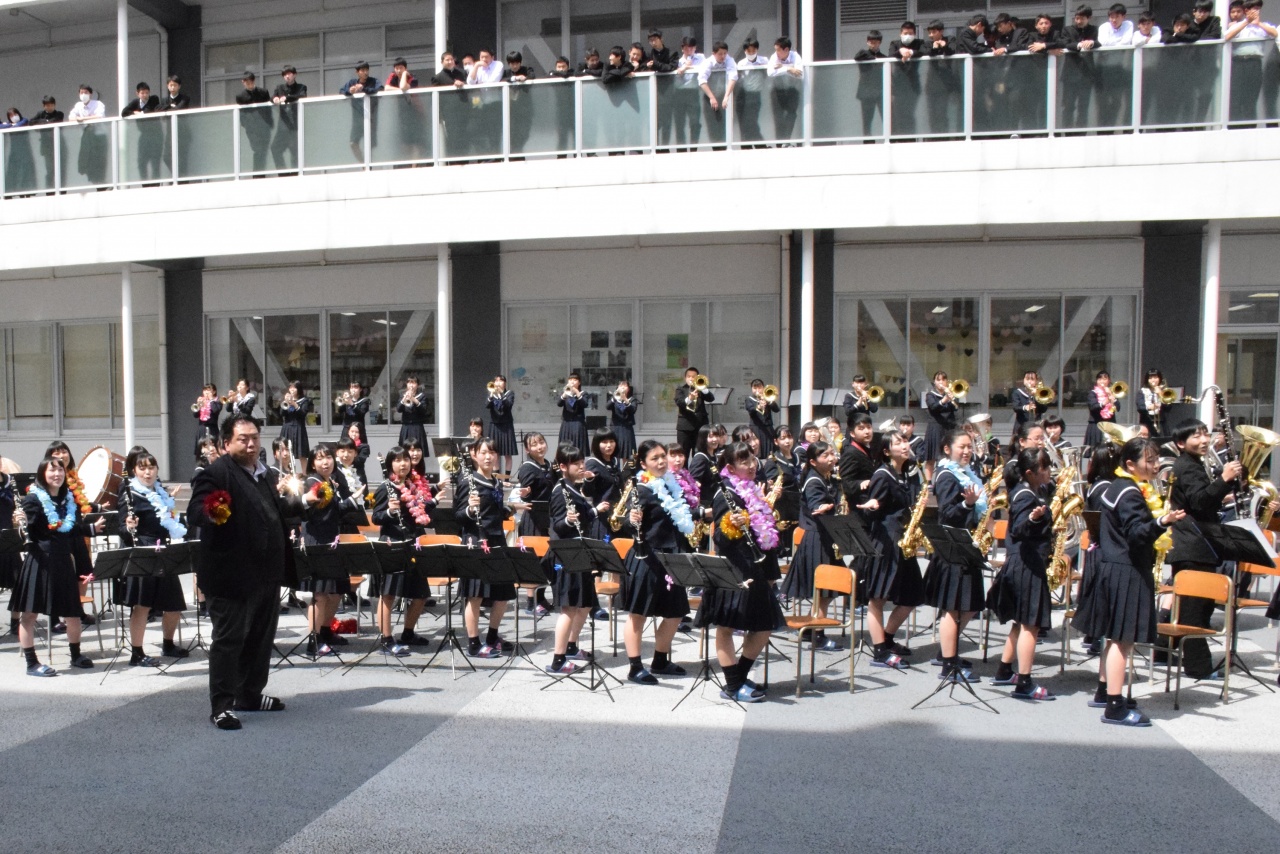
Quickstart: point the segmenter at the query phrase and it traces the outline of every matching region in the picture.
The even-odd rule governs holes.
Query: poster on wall
[[[667,334],[667,351],[666,368],[671,369],[686,369],[689,363],[689,337],[688,333]]]
[[[525,353],[545,353],[548,345],[548,324],[546,318],[536,317],[523,319],[521,323],[521,345]]]

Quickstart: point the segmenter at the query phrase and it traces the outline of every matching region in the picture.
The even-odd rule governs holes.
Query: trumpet
[[[971,385],[964,379],[959,379],[952,382],[948,387],[948,392],[952,398],[959,402],[964,402]]]
[[[1050,387],[1041,382],[1037,384],[1032,394],[1036,404],[1048,406],[1052,404],[1056,399],[1056,392]]]
[[[416,405],[420,402],[418,393],[415,391],[407,388],[401,400],[401,405],[412,406]]]
[[[630,402],[630,397],[625,396],[622,391],[616,390],[615,391],[612,396],[615,401],[621,404],[626,404]]]
[[[349,391],[344,391],[334,399],[335,408],[342,408],[348,406],[352,403],[351,397]]]
[[[486,388],[489,396],[495,396],[497,392],[496,386],[495,382],[491,381],[486,384]]]
[[[872,386],[866,389],[865,395],[867,402],[878,404],[885,398],[885,390],[879,386]]]
[[[574,389],[573,384],[567,382],[561,395],[562,398],[566,398],[571,397],[576,398],[581,396],[581,392]]]
[[[1123,381],[1117,381],[1108,388],[1111,394],[1115,400],[1120,400],[1125,398],[1130,390],[1128,384]]]
[[[705,375],[699,374],[695,376],[693,383],[693,388],[696,393],[703,394],[710,388],[710,379]]]
[[[203,399],[191,405],[191,412],[195,413],[200,411],[203,405]]]

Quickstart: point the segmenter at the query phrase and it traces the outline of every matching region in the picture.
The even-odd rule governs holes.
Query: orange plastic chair
[[[1191,637],[1210,637],[1221,636],[1228,639],[1232,636],[1235,615],[1234,600],[1234,585],[1232,577],[1213,572],[1190,570],[1182,570],[1173,577],[1173,604],[1171,622],[1157,624],[1158,637],[1176,640]],[[1179,621],[1182,597],[1196,597],[1210,599],[1225,606],[1226,617],[1223,630],[1182,625]],[[1181,645],[1165,644],[1170,659],[1166,668],[1166,694],[1169,687],[1169,670],[1176,668],[1177,672],[1175,690],[1174,710],[1180,709],[1179,701],[1183,651]],[[1222,698],[1224,705],[1228,700],[1228,689],[1231,670],[1231,654],[1230,644],[1228,640],[1224,643],[1226,657],[1223,667]]]
[[[802,646],[807,632],[811,641],[816,632],[828,629],[851,629],[857,608],[856,597],[856,572],[843,565],[821,564],[815,568],[815,599],[817,590],[835,591],[838,596],[850,596],[844,620],[812,616],[786,615],[787,628],[796,632],[794,639],[796,643],[796,696],[800,697],[802,686]],[[853,650],[849,650],[849,693],[855,693],[854,671],[856,658]],[[811,645],[810,654],[810,683],[814,683],[816,672],[815,662],[816,654]]]

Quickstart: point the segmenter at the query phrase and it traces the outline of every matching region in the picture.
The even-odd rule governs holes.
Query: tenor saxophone
[[[996,494],[1003,477],[1003,469],[997,468],[992,475],[985,488],[988,500],[987,507],[973,533],[973,540],[975,547],[985,555],[989,554],[994,544],[994,533],[990,527],[991,518],[996,510],[1006,509],[1008,505],[1008,497],[1006,493]]]
[[[634,480],[628,480],[623,489],[609,516],[608,525],[611,530],[616,533],[620,531],[628,513],[628,504],[635,482]]]
[[[898,543],[904,557],[910,558],[916,557],[920,548],[924,548],[931,552],[932,548],[928,540],[924,535],[921,526],[921,522],[929,492],[929,484],[924,484],[913,508],[911,517]]]
[[[1053,530],[1055,534],[1054,546],[1047,569],[1047,583],[1051,591],[1070,581],[1070,563],[1065,554],[1066,545],[1070,531],[1070,519],[1083,511],[1084,501],[1079,495],[1071,494],[1060,503],[1058,512],[1053,515]]]

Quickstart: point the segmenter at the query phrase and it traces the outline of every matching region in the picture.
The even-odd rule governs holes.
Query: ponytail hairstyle
[[[1119,466],[1119,447],[1109,441],[1096,446],[1093,450],[1086,479],[1090,486],[1100,481],[1112,479],[1114,471]]]
[[[1049,467],[1051,463],[1048,453],[1042,448],[1030,448],[1019,451],[1012,464],[1006,471],[1005,480],[1006,489],[1012,493],[1018,482],[1022,481],[1030,472]]]

